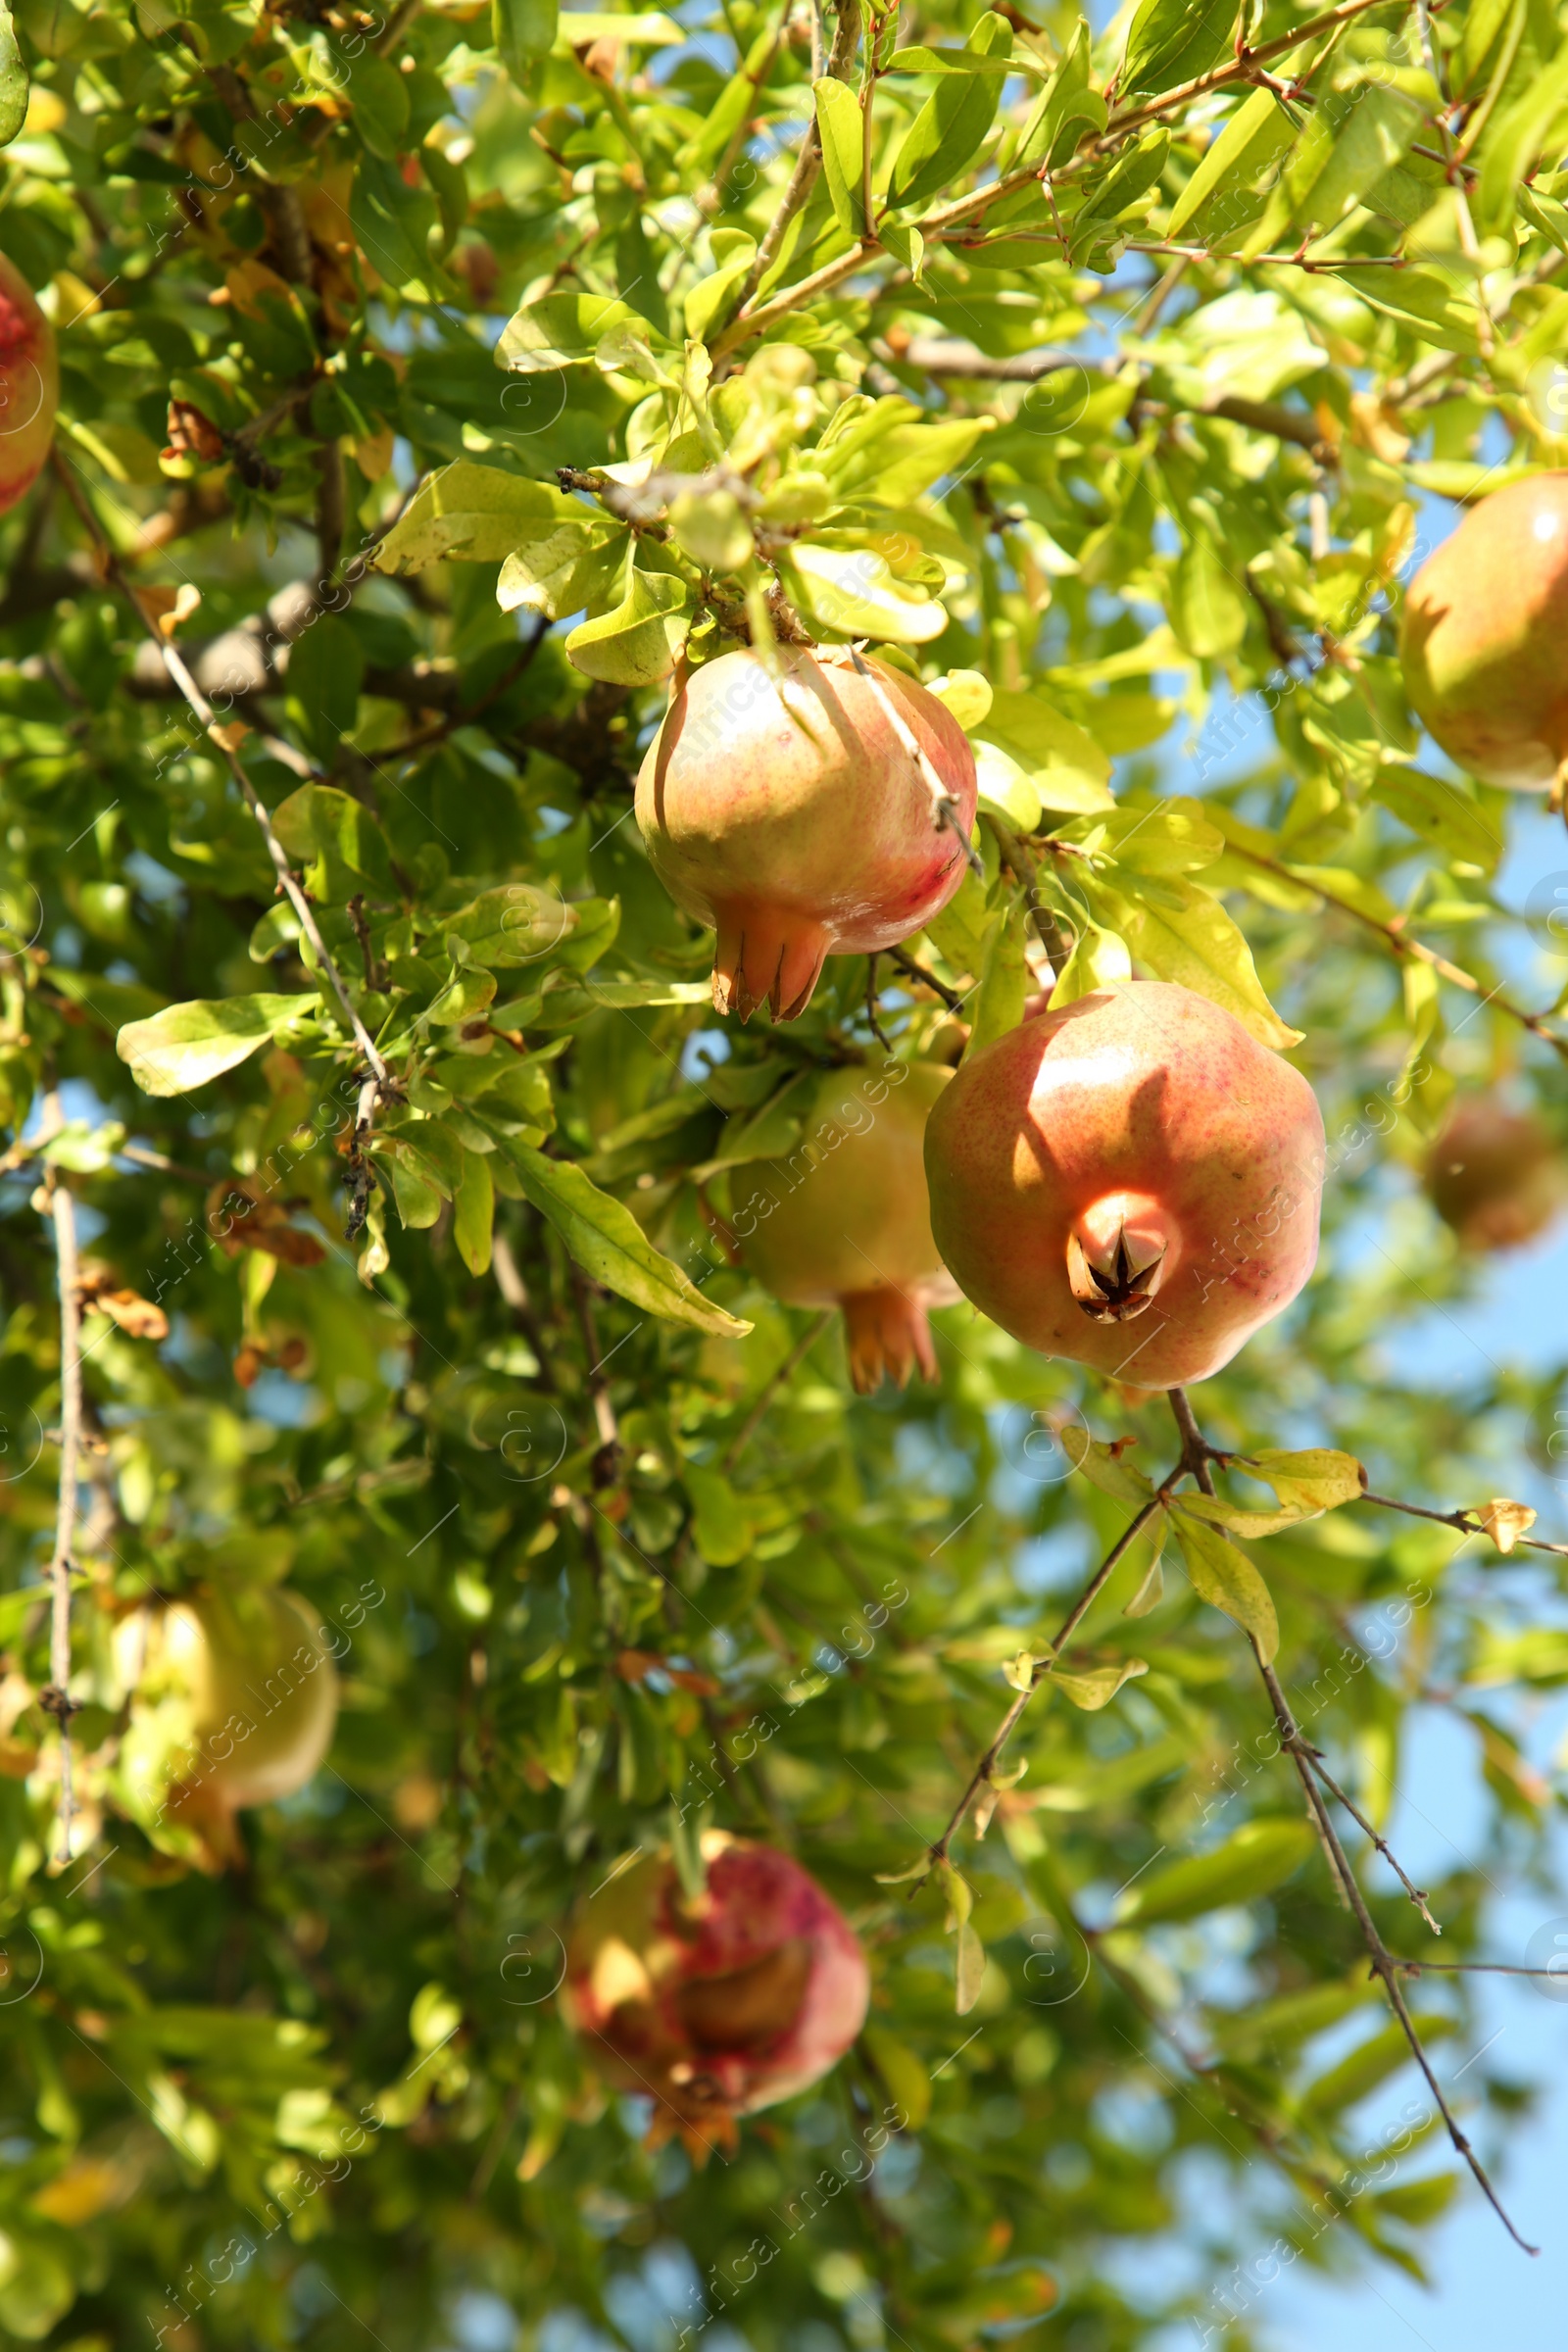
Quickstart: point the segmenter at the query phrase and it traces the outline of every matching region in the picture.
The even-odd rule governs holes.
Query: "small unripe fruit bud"
[[[48,458],[53,441],[59,398],[59,369],[54,334],[22,271],[4,255],[0,253],[0,514],[14,506],[30,487]]]

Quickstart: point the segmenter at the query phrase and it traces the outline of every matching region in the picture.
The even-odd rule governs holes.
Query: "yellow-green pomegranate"
[[[1400,629],[1399,651],[1410,704],[1436,740],[1459,765],[1486,782],[1518,790],[1560,790],[1568,762],[1568,471],[1558,470],[1513,482],[1478,503],[1421,568],[1410,586]]]
[[[141,1795],[197,1817],[267,1803],[296,1792],[315,1775],[330,1744],[337,1709],[338,1682],[323,1632],[300,1595],[275,1587],[254,1587],[231,1592],[208,1592],[137,1610],[117,1629],[116,1657],[122,1680],[135,1692],[123,1759],[128,1777]]]
[[[749,1162],[731,1171],[732,1225],[745,1264],[773,1295],[788,1305],[842,1307],[846,1319],[852,1379],[860,1393],[872,1392],[887,1374],[906,1386],[916,1368],[934,1382],[938,1369],[926,1310],[958,1298],[932,1234],[923,1153],[926,1118],[953,1072],[937,1064],[901,1062],[889,1057],[884,1063],[827,1072],[808,1102],[800,1146],[787,1157]]]

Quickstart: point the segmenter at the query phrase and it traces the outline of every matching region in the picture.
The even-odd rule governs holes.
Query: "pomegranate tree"
[[[59,369],[54,334],[25,278],[11,260],[0,253],[0,514],[8,510],[25,494],[48,458],[53,441],[59,395]]]
[[[1308,1083],[1217,1004],[1177,985],[1137,980],[1035,1015],[965,1063],[933,1109],[925,1145],[934,1233],[944,1258],[967,1296],[991,1318],[1027,1345],[1152,1390],[1183,1385],[1211,1375],[1300,1290],[1315,1262],[1324,1155],[1322,1117]]]
[[[1436,740],[1460,765],[1486,782],[1520,790],[1561,789],[1568,759],[1568,471],[1553,471],[1516,481],[1480,502],[1420,568],[1409,590],[1400,630],[1400,656],[1410,704]]]
[[[732,1225],[745,1263],[774,1296],[792,1306],[842,1306],[846,1318],[851,1373],[858,1392],[870,1393],[889,1375],[904,1387],[917,1367],[929,1381],[938,1377],[926,1309],[958,1298],[933,1237],[922,1153],[928,1113],[954,1072],[933,1063],[905,1064],[889,1058],[879,1071],[850,1068],[831,1072],[817,1086],[804,1123],[803,1143],[789,1158],[750,1162],[731,1171]]]
[[[582,1907],[570,1933],[561,2000],[569,2024],[588,2044],[601,2071],[618,2086],[654,2097],[667,2126],[717,2126],[718,2137],[732,2136],[733,2119],[791,2097],[829,2072],[858,2034],[868,2002],[868,1972],[859,1941],[838,1908],[810,1876],[783,1852],[716,1830],[701,1838],[707,1886],[695,1899],[687,1895],[668,1849],[659,1849],[612,1875]]]
[[[676,690],[639,775],[635,808],[652,863],[679,906],[717,931],[713,983],[714,1005],[745,1020],[765,1002],[775,1019],[794,1019],[808,1003],[826,955],[874,953],[909,937],[946,906],[960,885],[976,802],[976,766],[963,731],[933,695],[900,669],[872,657],[867,677],[845,653],[785,647],[775,672],[755,650],[735,651],[697,668]],[[953,805],[952,823],[939,823],[932,788],[906,737],[916,743]]]
[[[1521,1246],[1543,1232],[1568,1203],[1568,1167],[1554,1138],[1533,1113],[1513,1110],[1493,1095],[1475,1095],[1455,1102],[1431,1150],[1426,1170],[1427,1190],[1439,1213],[1468,1250],[1491,1251]]]
[[[229,1844],[228,1827],[235,1809],[273,1801],[301,1789],[318,1770],[330,1744],[337,1709],[337,1679],[323,1631],[301,1596],[276,1587],[252,1587],[233,1592],[206,1592],[138,1609],[117,1628],[116,1652],[121,1679],[132,1691],[132,1717],[122,1760],[134,1795],[206,1833],[220,1850]]]

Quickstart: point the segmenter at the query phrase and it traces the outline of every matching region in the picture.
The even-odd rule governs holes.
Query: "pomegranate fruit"
[[[687,1897],[667,1847],[615,1872],[580,1909],[569,1935],[561,2000],[568,2023],[612,2083],[655,2098],[664,2127],[709,2126],[729,2141],[734,2119],[792,2096],[830,2071],[859,2034],[868,2001],[868,1972],[859,1941],[838,1908],[810,1876],[786,1854],[718,1830],[701,1838],[707,1888],[694,1900]]]
[[[4,254],[0,254],[0,514],[8,510],[25,494],[48,458],[53,441],[59,395],[59,368],[54,333],[23,273]]]
[[[678,906],[716,931],[713,1004],[745,1020],[765,1001],[775,1019],[792,1019],[805,1009],[828,954],[867,954],[899,944],[939,912],[960,886],[976,802],[976,769],[967,739],[941,703],[903,671],[872,658],[875,682],[831,650],[781,647],[776,677],[755,650],[735,651],[703,665],[677,687],[639,775],[635,808],[651,861]],[[952,825],[936,823],[932,791],[886,707],[885,695],[955,804]]]
[[[1553,1137],[1534,1114],[1512,1110],[1492,1095],[1477,1095],[1454,1103],[1430,1152],[1426,1174],[1427,1192],[1439,1213],[1468,1250],[1493,1251],[1520,1246],[1542,1233],[1568,1203],[1568,1165]]]
[[[136,1611],[117,1628],[116,1654],[122,1680],[134,1690],[126,1762],[134,1782],[165,1796],[171,1812],[208,1826],[238,1808],[265,1804],[297,1791],[313,1777],[330,1745],[337,1708],[337,1679],[326,1642],[314,1613],[296,1593],[274,1587],[249,1587],[233,1592],[207,1592]]]
[[[1552,471],[1513,482],[1476,505],[1417,572],[1407,595],[1398,647],[1409,702],[1431,734],[1458,764],[1486,782],[1518,790],[1561,789],[1568,766],[1568,471]]]
[[[880,1071],[847,1068],[826,1074],[812,1096],[800,1147],[787,1158],[749,1162],[731,1170],[732,1227],[745,1264],[778,1299],[795,1306],[843,1306],[852,1377],[858,1392],[870,1393],[889,1375],[905,1387],[916,1367],[932,1382],[939,1374],[926,1310],[959,1298],[933,1239],[923,1158],[923,1139],[931,1106],[955,1075],[950,1069],[929,1063],[906,1064],[888,1058]]]
[[[1138,980],[1034,1015],[964,1064],[933,1108],[925,1143],[934,1234],[945,1262],[975,1305],[1024,1344],[1149,1389],[1166,1389],[1208,1377],[1299,1291],[1315,1263],[1324,1156],[1323,1120],[1308,1083],[1217,1004],[1177,985]]]

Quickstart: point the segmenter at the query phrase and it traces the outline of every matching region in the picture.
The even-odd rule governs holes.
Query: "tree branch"
[[[910,1888],[913,1894],[933,1870],[947,1861],[951,1844],[980,1791],[990,1784],[1005,1743],[1022,1716],[1035,1690],[1054,1671],[1069,1642],[1120,1560],[1151,1519],[1164,1507],[1167,1487],[1179,1473],[1180,1465],[1157,1493],[1142,1506],[1083,1588],[1051,1644],[1051,1658],[1036,1664],[1027,1687],[1021,1690],[1006,1712],[993,1740],[977,1763],[963,1792],[939,1838],[927,1849],[926,1868]]]
[[[304,934],[333,989],[357,1046],[374,1079],[368,1112],[363,1092],[355,1133],[356,1145],[368,1127],[377,1097],[385,1097],[394,1085],[386,1064],[360,1017],[340,972],[321,936],[311,903],[294,875],[264,804],[215,713],[174,646],[159,635],[126,578],[71,464],[57,446],[52,463],[95,545],[104,574],[130,603],[173,682],[225,763],[261,832],[281,890],[299,920]]]
[[[779,1392],[784,1388],[832,1322],[836,1309],[829,1307],[817,1315],[760,1390],[742,1425],[720,1458],[719,1469],[727,1475],[733,1469],[753,1438]]]
[[[776,259],[789,226],[810,197],[822,166],[819,129],[814,113],[802,141],[794,172],[751,267],[740,286],[736,310],[744,310]],[[842,0],[836,21],[834,38],[825,71],[827,76],[848,82],[858,40],[860,19],[859,0]]]
[[[1401,929],[1375,916],[1324,887],[1318,880],[1295,872],[1290,866],[1231,840],[1227,846],[1239,857],[1316,896],[1321,903],[1348,915],[1381,937],[1399,959],[1413,958],[1429,965],[1451,983],[1480,998],[1554,1049],[1561,1057],[1568,1061],[1568,1039],[1548,1027],[1544,1016],[1528,1012],[1497,990],[1486,992],[1478,979],[1420,941],[1406,936]]]
[[[1372,1917],[1319,1788],[1320,1760],[1298,1727],[1277,1676],[1249,1636],[1275,1718],[1280,1744],[1290,1755],[1330,1865],[1363,1938],[1372,1972],[1383,1984],[1391,2006],[1447,2130],[1448,2136],[1515,2243],[1532,2256],[1541,2250],[1522,2238],[1498,2198],[1485,2169],[1455,2118],[1439,2083],[1408,2008],[1400,1979],[1401,1964],[1389,1951]],[[1215,1453],[1200,1431],[1184,1390],[1178,1387],[1168,1392],[1183,1448],[1180,1472],[1191,1474],[1204,1494],[1215,1493],[1209,1464]]]

